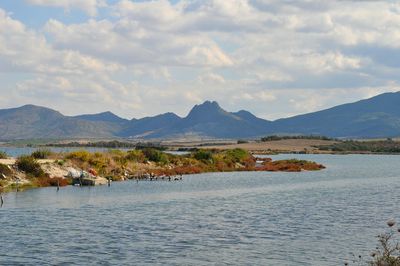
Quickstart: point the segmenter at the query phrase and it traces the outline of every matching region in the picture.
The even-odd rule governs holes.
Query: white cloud
[[[177,19],[180,14],[181,10],[172,6],[168,0],[152,1],[139,2],[135,2],[128,0],[121,0],[113,7],[117,15],[123,17],[128,17],[132,19],[137,21],[141,21],[145,23],[170,23]]]
[[[89,15],[92,16],[96,16],[99,7],[103,7],[107,6],[105,0],[26,0],[29,4],[34,5],[53,7],[59,7],[64,9],[68,12],[71,12],[72,9],[79,9],[85,12]]]
[[[26,0],[28,4],[64,8],[67,12],[83,11],[93,17],[72,22],[62,17],[50,16],[43,27],[30,28],[0,8],[0,73],[12,73],[16,90],[9,102],[14,104],[32,100],[44,105],[61,94],[63,99],[59,104],[59,109],[78,113],[86,111],[77,102],[89,98],[96,99],[87,110],[100,110],[111,109],[127,117],[155,114],[171,110],[184,116],[192,104],[205,100],[216,100],[231,110],[248,109],[267,118],[274,118],[312,111],[372,95],[377,92],[392,91],[399,88],[400,48],[400,5],[390,1],[332,1],[318,2],[305,0],[293,1],[267,0],[183,0],[175,3],[165,0],[141,1],[120,0],[116,1],[76,0]],[[95,17],[101,7],[101,16]]]
[[[209,83],[216,84],[225,84],[226,82],[223,76],[214,73],[208,72],[210,73],[204,73],[199,76],[198,79],[199,80],[201,84],[211,84]]]
[[[96,21],[91,19],[86,23],[81,24],[67,25],[55,20],[49,20],[45,27],[47,33],[51,34],[55,46],[61,49],[72,49],[81,51],[83,53],[128,65],[135,65],[144,63],[161,64],[167,66],[173,65],[190,66],[207,66],[214,67],[229,66],[234,63],[211,38],[201,36],[189,35],[177,35],[149,30],[141,27],[132,21],[124,19],[114,23],[106,20]]]

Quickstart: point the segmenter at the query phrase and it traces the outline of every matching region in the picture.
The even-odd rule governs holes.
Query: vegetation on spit
[[[18,158],[16,162],[16,165],[19,170],[23,171],[28,175],[32,177],[40,178],[41,177],[46,177],[46,174],[41,167],[41,166],[33,156],[31,156],[23,155]]]
[[[289,160],[273,161],[265,159],[260,159],[263,163],[256,164],[257,159],[248,152],[242,149],[236,149],[224,151],[206,150],[201,149],[190,153],[186,155],[178,155],[166,153],[152,148],[147,148],[142,150],[132,150],[128,151],[114,150],[110,150],[106,152],[101,152],[91,153],[87,151],[77,151],[64,154],[62,159],[69,161],[81,169],[95,169],[100,175],[107,176],[112,176],[115,180],[122,174],[126,173],[129,175],[137,176],[141,174],[150,173],[157,175],[168,175],[193,174],[207,172],[238,171],[291,171],[314,170],[319,170],[325,167],[314,162],[295,160]]]
[[[115,180],[119,180],[127,178],[140,178],[147,174],[151,174],[155,176],[170,176],[190,174],[195,174],[207,172],[252,171],[285,171],[289,172],[307,170],[319,170],[325,167],[314,162],[298,160],[293,159],[289,160],[273,161],[269,159],[256,158],[247,151],[242,149],[237,149],[222,151],[202,149],[183,155],[179,155],[166,153],[154,148],[145,148],[126,151],[120,150],[110,150],[103,152],[98,152],[92,153],[88,151],[84,150],[56,154],[46,150],[41,150],[35,151],[31,156],[21,156],[17,158],[16,165],[17,171],[23,173],[33,186],[43,187],[42,186],[68,185],[70,181],[62,176],[57,177],[56,179],[52,178],[42,168],[37,158],[43,159],[50,158],[55,161],[42,163],[48,166],[65,169],[69,167],[76,169],[88,171],[93,171],[103,177],[109,177]],[[4,172],[6,176],[10,176],[9,167],[4,167],[0,166],[0,171]]]
[[[32,157],[36,159],[48,159],[53,153],[52,154],[51,150],[47,149],[39,149],[37,150],[31,154]]]
[[[59,186],[66,186],[71,184],[71,180],[63,177],[50,177],[42,168],[39,162],[32,155],[28,156],[29,155],[24,155],[17,158],[16,165],[17,169],[25,174],[25,176],[28,182],[22,185],[22,187],[38,187]],[[9,171],[5,176],[13,175]]]

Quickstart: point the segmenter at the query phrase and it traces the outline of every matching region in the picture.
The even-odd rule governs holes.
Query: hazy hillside
[[[158,135],[164,128],[170,127],[174,125],[182,119],[174,113],[167,113],[159,115],[152,117],[147,117],[140,119],[134,119],[130,121],[127,125],[122,131],[118,133],[119,136],[124,137],[149,137]]]
[[[346,104],[331,108],[326,110],[285,119],[281,119],[274,122],[272,127],[267,131],[271,133],[287,133],[310,134],[322,135],[336,137],[391,137],[400,135],[400,92],[395,93],[385,93],[369,99],[359,101],[355,103]]]
[[[77,118],[82,120],[93,121],[98,121],[116,123],[126,123],[130,121],[126,119],[124,119],[116,115],[111,112],[107,111],[108,112],[104,112],[96,114],[89,114],[76,116],[73,118]]]
[[[102,122],[92,122],[64,116],[58,112],[47,108],[29,105],[18,108],[0,110],[0,138],[4,140],[11,139],[47,138],[60,138],[75,137],[79,138],[92,137],[110,137],[115,134],[115,130],[108,123]]]
[[[312,113],[274,121],[268,121],[257,117],[245,110],[237,112],[228,112],[220,107],[217,102],[206,101],[202,104],[194,106],[187,116],[182,118],[173,113],[167,113],[147,118],[127,120],[119,117],[110,112],[72,117],[65,116],[58,112],[47,108],[30,105],[9,109],[0,110],[0,139],[59,138],[98,138],[113,137],[136,138],[169,138],[185,136],[198,136],[212,138],[247,138],[264,136],[274,134],[311,134],[335,137],[361,138],[388,137],[400,136],[400,92],[396,93],[385,93],[372,98]]]
[[[204,104],[194,106],[187,116],[171,126],[164,129],[158,134],[155,136],[160,137],[186,135],[195,135],[207,137],[224,138],[233,138],[250,137],[260,135],[262,135],[269,123],[268,121],[256,118],[249,113],[245,113],[241,112],[239,115],[225,111],[215,102],[206,101]]]

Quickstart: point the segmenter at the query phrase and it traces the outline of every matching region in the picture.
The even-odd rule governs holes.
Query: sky
[[[227,111],[247,110],[260,117],[271,120],[311,112],[393,91],[399,91],[400,73],[400,3],[396,1],[344,1],[276,0],[162,0],[148,1],[118,0],[0,0],[0,109],[32,104],[49,107],[68,115],[111,111],[124,118],[138,118],[172,111],[184,117],[193,106],[207,100],[217,101]]]

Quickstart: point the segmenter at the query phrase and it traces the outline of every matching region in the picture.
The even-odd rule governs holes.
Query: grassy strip
[[[341,152],[360,152],[383,153],[400,153],[400,141],[395,141],[388,139],[389,140],[375,141],[354,141],[354,140],[339,142],[334,144],[328,145],[318,146],[319,149],[324,151]]]

